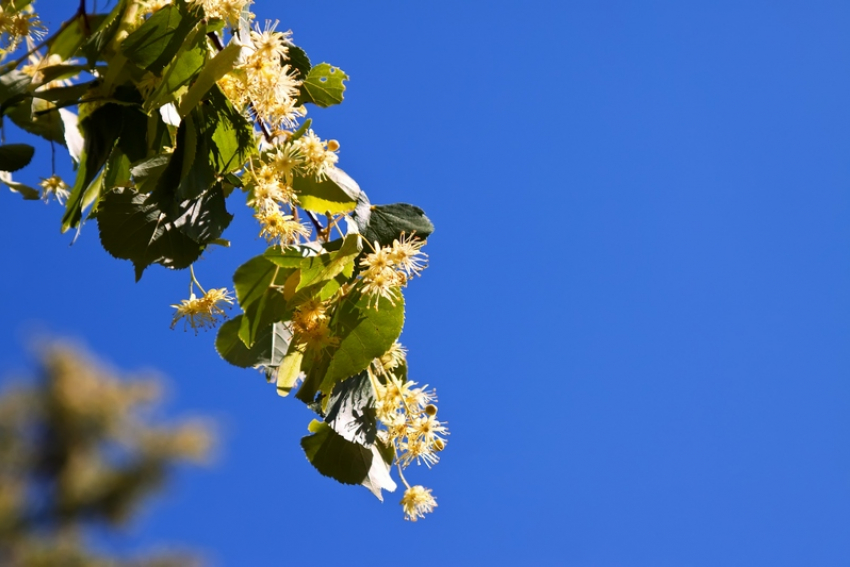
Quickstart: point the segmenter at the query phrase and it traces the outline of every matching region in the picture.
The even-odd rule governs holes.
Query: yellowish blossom
[[[202,328],[213,327],[217,324],[219,316],[226,316],[222,305],[233,305],[234,298],[226,288],[211,289],[199,298],[192,292],[189,299],[181,300],[180,304],[171,306],[176,310],[171,326],[172,330],[181,319],[185,319],[184,326],[188,323],[196,332]]]
[[[431,495],[432,490],[419,485],[407,488],[401,501],[406,520],[415,522],[420,518],[424,518],[426,513],[431,513],[437,506],[436,499]]]
[[[283,214],[280,210],[271,210],[273,211],[258,212],[255,216],[261,225],[260,237],[265,237],[269,243],[278,243],[282,246],[298,243],[301,238],[308,238],[310,234],[310,230],[292,216]]]
[[[50,199],[54,199],[61,205],[69,197],[70,193],[68,185],[57,175],[54,174],[47,178],[43,178],[39,185],[42,189],[42,199],[47,203]]]
[[[305,170],[316,178],[321,179],[325,176],[328,170],[334,167],[338,160],[338,156],[333,150],[328,147],[328,143],[321,140],[311,129],[294,142],[297,146],[303,157]],[[339,143],[334,141],[333,147],[339,149]]]
[[[190,0],[188,4],[202,7],[206,16],[210,18],[222,19],[232,26],[237,27],[245,9],[251,2],[250,0]],[[249,17],[253,15],[246,11],[245,15]]]

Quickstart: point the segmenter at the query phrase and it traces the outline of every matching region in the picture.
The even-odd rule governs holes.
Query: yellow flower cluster
[[[285,246],[297,243],[302,238],[308,238],[310,234],[310,230],[293,216],[285,214],[279,210],[270,210],[256,213],[255,218],[261,223],[261,229],[260,236],[264,237],[271,244],[276,243]]]
[[[179,305],[172,305],[176,310],[171,326],[172,330],[179,320],[185,318],[184,325],[187,324],[193,328],[197,334],[198,328],[214,327],[218,321],[218,317],[227,315],[221,305],[226,304],[232,305],[235,299],[226,288],[209,289],[201,298],[196,297],[194,293],[190,293],[189,299],[183,299]]]
[[[294,312],[291,320],[295,344],[303,345],[317,351],[337,343],[338,339],[332,336],[328,326],[330,318],[327,312],[327,307],[326,303],[314,300],[310,300],[300,305]]]
[[[437,505],[435,498],[431,494],[431,490],[419,485],[407,488],[401,502],[405,515],[405,519],[415,522],[419,518],[424,518],[426,513],[430,513]]]
[[[436,419],[437,408],[434,404],[437,400],[435,390],[427,391],[427,386],[417,387],[415,382],[400,380],[394,372],[405,364],[405,350],[397,341],[386,354],[374,360],[368,370],[376,396],[376,416],[385,429],[382,433],[383,441],[394,449],[395,461],[400,470],[414,463],[420,464],[424,462],[429,468],[440,460],[438,453],[445,449],[448,430],[445,424]],[[420,486],[409,487],[401,501],[406,519],[416,521],[417,517],[424,517],[424,513],[431,512],[436,505],[430,490]]]
[[[31,9],[20,11],[16,10],[13,3],[4,2],[0,7],[0,61],[15,50],[25,41],[38,41],[44,38],[46,32],[46,28],[35,13]]]
[[[277,23],[267,22],[262,32],[258,27],[250,32],[249,37],[238,38],[245,44],[242,52],[247,53],[242,62],[220,80],[218,84],[227,97],[239,108],[251,107],[257,118],[270,125],[273,131],[290,129],[294,127],[298,119],[306,115],[306,110],[296,102],[301,82],[297,77],[297,71],[285,62],[288,54],[291,32],[279,32],[275,30]]]
[[[311,129],[302,136],[293,142],[302,157],[302,165],[303,171],[319,180],[323,179],[327,173],[327,171],[335,166],[338,160],[338,156],[335,152],[340,148],[339,143],[335,140],[322,141]]]
[[[376,308],[381,297],[388,299],[393,304],[399,292],[398,288],[404,287],[411,278],[420,274],[427,266],[427,255],[420,250],[426,242],[411,235],[402,235],[401,239],[396,239],[391,246],[380,247],[375,243],[375,252],[366,255],[359,263],[364,270],[361,275],[362,293],[370,297]]]
[[[189,0],[190,5],[202,7],[206,16],[210,18],[220,19],[226,21],[230,26],[238,27],[240,19],[243,13],[250,16],[250,12],[244,9],[251,3],[251,0]]]
[[[278,243],[283,246],[297,243],[301,237],[308,238],[311,233],[309,228],[300,223],[294,215],[293,201],[296,197],[292,185],[295,174],[309,174],[319,178],[323,176],[329,167],[333,167],[337,158],[336,154],[326,147],[340,147],[334,140],[323,142],[310,130],[295,141],[281,141],[265,152],[261,158],[249,166],[244,178],[245,186],[252,188],[248,203],[256,211],[255,216],[262,226],[260,236],[264,237],[271,243]],[[289,206],[293,214],[286,214],[282,207]]]

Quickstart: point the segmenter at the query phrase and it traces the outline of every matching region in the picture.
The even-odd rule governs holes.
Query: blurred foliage
[[[87,354],[67,344],[52,342],[40,348],[40,369],[37,376],[9,382],[0,399],[0,565],[11,567],[100,567],[155,567],[197,565],[195,558],[173,553],[139,559],[120,559],[103,555],[86,542],[86,532],[97,525],[113,529],[129,521],[142,503],[162,485],[179,461],[203,462],[209,454],[213,439],[209,423],[195,420],[166,425],[155,422],[155,410],[162,397],[162,381],[154,376],[119,376]]]

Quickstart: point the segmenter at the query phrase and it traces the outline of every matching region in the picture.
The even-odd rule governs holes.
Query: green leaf
[[[315,254],[315,250],[307,246],[301,246],[295,245],[282,248],[279,246],[274,246],[267,249],[263,256],[268,260],[279,267],[288,268],[299,268],[305,265],[311,255]]]
[[[305,51],[300,47],[293,45],[288,45],[288,57],[285,63],[288,63],[294,70],[298,71],[298,78],[308,77],[311,67],[311,62]]]
[[[43,100],[39,99],[28,98],[8,109],[6,113],[17,126],[28,132],[39,136],[49,141],[65,145],[64,126],[59,110]]]
[[[136,281],[140,279],[145,268],[154,262],[172,269],[186,268],[197,260],[205,247],[185,233],[188,211],[193,209],[194,202],[184,203],[183,214],[176,219],[172,219],[161,207],[155,195],[140,194],[134,190],[120,188],[104,194],[96,214],[102,246],[114,257],[131,260],[135,267]],[[199,213],[190,215],[192,222],[218,224],[208,219],[217,213],[203,207]]]
[[[43,68],[41,71],[41,80],[34,88],[54,81],[71,78],[88,69],[83,65],[78,65],[58,64]]]
[[[64,104],[79,100],[95,84],[95,80],[63,87],[56,87],[32,93],[34,97],[60,104]]]
[[[298,203],[303,209],[322,214],[341,214],[353,211],[362,192],[358,184],[342,170],[338,168],[330,168],[327,173],[324,180],[318,181],[311,177],[294,176],[293,187],[297,195]]]
[[[272,263],[262,256],[258,256],[239,266],[234,274],[234,286],[239,303],[244,312],[239,332],[239,336],[247,347],[251,347],[258,338],[261,331],[270,324],[285,319],[287,313],[285,297],[279,290],[294,270],[281,268]]]
[[[109,44],[115,36],[120,26],[122,18],[127,8],[128,0],[119,0],[109,14],[101,18],[93,32],[85,41],[80,49],[92,68],[98,60],[104,60],[106,55],[104,52]]]
[[[290,341],[288,350],[276,373],[276,389],[279,396],[286,397],[290,393],[301,373],[301,369],[305,354],[304,350]]]
[[[54,54],[59,56],[63,60],[71,59],[77,52],[85,42],[91,32],[97,29],[102,24],[106,17],[106,14],[91,14],[86,16],[85,21],[81,15],[77,15],[70,23],[48,42],[48,54]]]
[[[104,168],[103,183],[103,190],[106,191],[116,187],[125,187],[132,186],[130,167],[130,160],[120,147],[116,147],[112,152]],[[86,208],[84,203],[83,208]]]
[[[180,204],[182,213],[177,222],[182,232],[200,244],[205,245],[218,239],[223,233],[232,220],[233,216],[227,212],[224,194],[221,184],[219,183],[195,199],[184,201]]]
[[[359,255],[361,248],[359,235],[352,234],[345,237],[339,250],[331,253],[321,254],[307,258],[303,263],[299,282],[296,288],[296,293],[308,287],[324,284],[344,272],[348,278],[353,274],[353,261]]]
[[[30,163],[34,154],[35,148],[26,144],[5,144],[0,146],[0,170],[9,172],[13,172],[23,168]]]
[[[233,365],[244,368],[267,366],[275,367],[280,365],[287,350],[291,336],[283,323],[276,323],[267,327],[260,332],[254,345],[249,349],[241,340],[238,335],[243,315],[238,315],[232,319],[225,322],[219,330],[215,344],[216,350],[223,359]]]
[[[355,485],[363,483],[368,477],[373,461],[373,453],[371,449],[355,443],[348,441],[331,429],[327,424],[314,420],[309,424],[309,431],[314,434],[302,438],[301,444],[309,461],[322,475],[330,477],[342,483]]]
[[[159,74],[174,57],[183,44],[184,41],[201,18],[201,13],[187,13],[183,5],[170,4],[162,8],[155,13],[121,43],[121,50],[127,59],[140,67]]]
[[[242,47],[238,42],[232,40],[225,48],[208,61],[187,93],[182,97],[177,113],[184,118],[205,96],[210,89],[223,77],[234,68],[238,60]]]
[[[398,203],[389,205],[379,205],[373,206],[362,212],[358,209],[353,216],[361,235],[370,243],[378,242],[379,246],[389,246],[403,234],[411,235],[415,234],[418,238],[425,239],[433,233],[434,226],[425,214],[423,210],[416,206],[404,203]]]
[[[29,97],[29,88],[31,84],[31,77],[16,69],[7,73],[0,75],[0,114],[4,114],[7,108]]]
[[[147,131],[147,117],[136,106],[114,103],[108,103],[98,107],[79,121],[84,138],[84,145],[76,180],[67,203],[65,213],[62,219],[62,231],[78,226],[82,218],[82,212],[85,207],[84,195],[92,193],[89,189],[94,179],[106,163],[116,143],[131,162],[144,158],[146,151],[144,136],[139,134]],[[116,97],[131,99],[139,95],[134,89],[116,91]],[[94,195],[95,202],[99,195]]]
[[[201,26],[190,33],[163,73],[163,80],[146,101],[145,110],[150,111],[175,100],[181,93],[181,87],[189,83],[201,72],[207,59],[208,53],[206,42],[205,28]]]
[[[203,119],[201,131],[205,136],[210,136],[210,156],[217,172],[221,175],[241,169],[250,156],[256,151],[256,143],[253,128],[240,111],[236,110],[219,88],[216,86],[209,90],[206,98],[207,104],[197,107],[201,112]]]
[[[350,79],[342,70],[326,63],[322,63],[311,68],[307,76],[302,83],[298,104],[311,103],[321,107],[328,107],[342,102],[345,89],[344,81]]]
[[[377,307],[369,307],[370,297],[356,294],[350,295],[339,307],[332,322],[334,334],[342,339],[332,355],[320,389],[326,393],[330,392],[337,382],[359,373],[367,368],[373,359],[384,355],[400,335],[404,321],[404,299],[397,287],[397,294],[394,304],[385,298],[381,298]]]
[[[176,147],[169,167],[180,168],[179,181],[174,194],[177,199],[191,199],[196,197],[212,186],[216,179],[216,172],[209,158],[210,151],[208,137],[198,130],[193,114],[181,122],[177,132]]]
[[[375,407],[375,394],[368,372],[362,372],[338,383],[334,388],[328,400],[325,422],[336,432],[347,440],[366,446],[370,446],[375,443],[378,428]]]
[[[293,132],[289,139],[290,142],[293,142],[303,136],[310,128],[312,124],[312,118],[307,118],[296,131]]]

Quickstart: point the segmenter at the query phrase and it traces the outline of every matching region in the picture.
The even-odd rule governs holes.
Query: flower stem
[[[203,287],[197,279],[194,272],[193,264],[190,264],[189,268],[190,268],[191,279],[190,284],[190,291],[191,293],[193,283],[198,286],[202,294],[206,295],[206,292]]]

